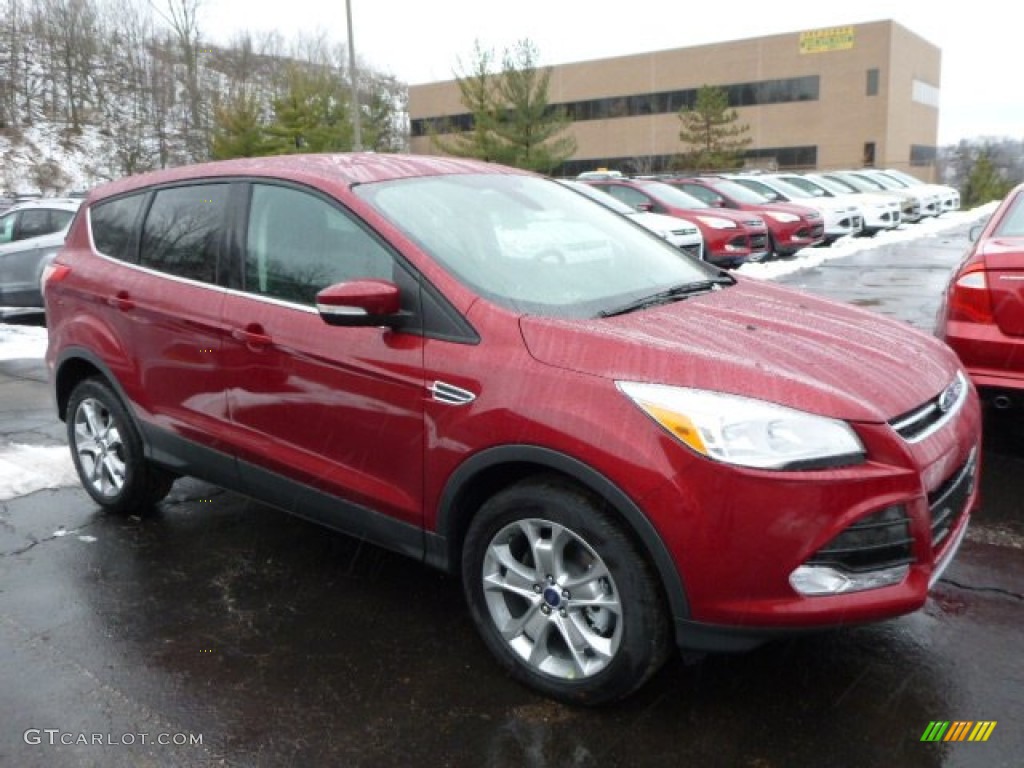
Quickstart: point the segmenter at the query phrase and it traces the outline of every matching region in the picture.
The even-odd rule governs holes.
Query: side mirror
[[[398,287],[391,282],[374,279],[365,279],[331,285],[316,294],[316,308],[324,322],[330,325],[347,327],[398,326],[404,317],[400,308],[400,296]]]
[[[636,210],[642,212],[651,212],[653,209],[653,205],[650,203],[639,203],[635,205]]]
[[[977,242],[984,227],[984,224],[976,224],[970,228],[968,235],[969,239],[971,243]]]

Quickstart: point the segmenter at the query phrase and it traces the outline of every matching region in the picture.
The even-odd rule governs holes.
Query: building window
[[[875,142],[867,142],[864,144],[863,157],[863,165],[866,167],[873,167],[875,164],[875,160],[876,146]]]
[[[911,145],[910,154],[910,165],[920,167],[934,165],[936,159],[937,151],[936,147],[932,146],[918,145]]]
[[[866,96],[875,96],[878,94],[879,86],[879,70],[874,68],[867,70]]]

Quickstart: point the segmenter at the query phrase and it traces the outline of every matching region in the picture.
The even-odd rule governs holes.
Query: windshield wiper
[[[634,300],[619,307],[598,312],[598,317],[605,318],[625,314],[635,311],[684,299],[694,295],[716,290],[721,290],[722,286],[735,284],[735,279],[725,273],[717,277],[678,285],[662,291]]]

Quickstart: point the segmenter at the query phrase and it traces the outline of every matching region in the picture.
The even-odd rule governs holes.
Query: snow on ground
[[[29,358],[34,359],[43,359],[47,346],[47,328],[0,324],[0,360],[8,360]]]
[[[54,446],[27,445],[0,440],[0,502],[44,489],[79,485],[78,479],[68,447],[64,445]]]
[[[880,233],[872,238],[845,238],[826,248],[803,249],[794,259],[744,265],[737,272],[762,279],[772,279],[884,244],[910,241],[985,219],[999,204],[995,202],[969,211],[952,212],[892,231]],[[43,489],[77,485],[78,481],[68,448],[64,446],[35,446],[12,443],[0,438],[0,501]],[[0,361],[29,358],[42,359],[46,351],[47,339],[45,328],[0,324]]]
[[[740,274],[761,279],[773,279],[805,269],[816,267],[825,262],[845,257],[857,252],[872,249],[882,245],[911,241],[986,219],[999,206],[997,201],[971,210],[948,212],[939,217],[930,218],[892,230],[881,232],[871,237],[858,238],[844,237],[830,246],[803,249],[793,259],[760,263],[748,263],[735,270]]]

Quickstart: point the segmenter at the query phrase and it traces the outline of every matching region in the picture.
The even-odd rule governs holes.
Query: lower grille
[[[681,246],[680,250],[686,253],[696,259],[702,259],[702,247],[699,243],[697,244]]]
[[[931,514],[931,532],[933,549],[939,548],[966,510],[968,501],[974,486],[977,449],[974,449],[966,462],[949,478],[927,497]]]
[[[767,235],[754,235],[750,237],[750,247],[752,251],[759,252],[767,250]]]
[[[886,569],[914,562],[908,513],[904,505],[892,505],[860,520],[846,529],[813,555],[805,564],[809,565],[828,566],[855,573]]]

